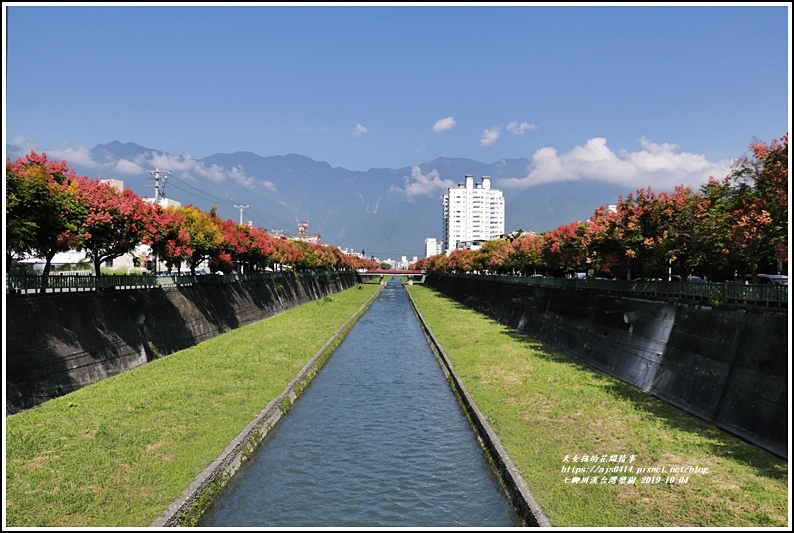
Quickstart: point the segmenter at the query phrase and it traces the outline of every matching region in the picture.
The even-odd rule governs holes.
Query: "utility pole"
[[[147,171],[154,176],[155,186],[155,197],[154,195],[155,204],[160,205],[160,199],[165,197],[165,183],[168,177],[171,175],[169,171],[162,171],[158,167],[154,170]],[[159,259],[156,253],[155,255],[155,275],[157,275],[159,271]],[[162,178],[162,186],[160,184]]]
[[[159,205],[161,198],[165,198],[165,183],[168,177],[171,175],[169,171],[162,171],[158,169],[147,171],[154,176],[155,184],[155,194],[154,201]],[[161,179],[162,179],[162,187],[160,184]],[[162,178],[161,178],[161,172],[163,173]]]
[[[243,209],[247,208],[250,206],[248,205],[235,205],[235,208],[238,208],[240,211],[240,225],[243,225]]]

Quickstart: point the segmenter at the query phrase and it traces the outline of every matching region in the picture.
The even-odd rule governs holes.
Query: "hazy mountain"
[[[627,196],[631,191],[620,185],[592,180],[586,181],[572,181],[556,183],[547,183],[531,187],[509,198],[505,194],[505,227],[507,231],[515,229],[533,230],[538,232],[550,230],[571,222],[588,220],[598,207],[616,203],[620,195]]]
[[[600,206],[616,202],[619,195],[630,193],[621,186],[596,181],[549,183],[518,191],[499,187],[499,179],[526,176],[529,159],[511,159],[488,164],[462,158],[440,158],[417,165],[419,173],[437,185],[424,195],[405,196],[406,184],[415,183],[411,166],[399,169],[375,168],[364,171],[352,171],[296,154],[261,156],[250,152],[220,153],[197,160],[128,143],[114,142],[95,146],[90,153],[93,164],[66,161],[77,173],[93,178],[116,178],[141,196],[154,197],[153,163],[171,174],[164,183],[165,196],[184,204],[192,204],[206,211],[214,204],[220,217],[238,220],[243,205],[243,220],[267,229],[295,233],[299,219],[309,221],[309,233],[320,233],[323,242],[372,255],[381,260],[420,257],[424,256],[424,242],[427,237],[442,238],[442,196],[450,184],[462,183],[466,174],[473,174],[477,184],[483,175],[491,176],[492,187],[504,191],[506,210],[505,231],[520,229],[542,232],[576,220],[586,220]],[[135,168],[144,169],[132,177],[127,173],[96,169]],[[9,157],[21,156],[19,149],[8,146]]]

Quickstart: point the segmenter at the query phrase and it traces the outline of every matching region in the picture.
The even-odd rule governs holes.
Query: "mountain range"
[[[616,203],[619,196],[630,192],[623,186],[595,179],[541,184],[520,190],[499,187],[500,179],[525,177],[531,161],[523,158],[504,160],[489,164],[463,158],[439,158],[411,167],[396,169],[380,168],[358,171],[337,167],[297,154],[262,156],[249,152],[219,153],[200,159],[171,154],[134,144],[115,141],[99,145],[90,150],[90,160],[65,161],[78,174],[97,179],[117,178],[141,197],[154,197],[154,170],[161,170],[160,192],[167,198],[208,211],[214,204],[220,217],[248,222],[272,232],[297,233],[297,221],[308,221],[309,234],[321,234],[322,242],[365,254],[380,261],[423,258],[426,237],[442,238],[442,197],[449,187],[463,182],[465,174],[473,174],[476,185],[483,176],[491,176],[491,188],[502,190],[505,198],[505,230],[546,231],[574,221],[588,219],[598,207]],[[7,146],[8,154],[20,154],[19,147]]]

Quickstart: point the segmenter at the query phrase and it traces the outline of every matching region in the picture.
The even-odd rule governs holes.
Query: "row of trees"
[[[721,179],[712,178],[696,192],[681,185],[671,193],[655,193],[648,187],[619,198],[615,210],[600,206],[586,222],[573,222],[541,234],[517,232],[512,238],[488,241],[478,250],[455,250],[448,255],[440,254],[415,262],[410,268],[449,272],[485,272],[533,275],[565,276],[573,272],[586,272],[590,275],[628,279],[655,277],[666,278],[669,272],[683,276],[695,273],[712,280],[729,280],[749,274],[780,272],[788,262],[788,191],[789,185],[788,134],[767,144],[755,140],[749,147],[752,155],[739,158],[729,174]]]
[[[76,175],[64,162],[49,161],[45,153],[31,152],[26,157],[6,162],[6,256],[8,269],[16,260],[31,256],[45,259],[43,275],[48,276],[55,253],[84,249],[94,265],[95,273],[99,277],[102,263],[133,252],[140,245],[148,245],[157,258],[170,268],[187,264],[194,275],[198,265],[207,260],[211,271],[227,273],[239,268],[246,273],[281,269],[285,266],[297,270],[343,270],[379,268],[377,262],[345,254],[337,247],[275,237],[260,228],[238,224],[229,219],[220,220],[213,205],[209,214],[191,205],[175,208],[165,208],[138,196],[130,189],[119,191],[107,182]]]

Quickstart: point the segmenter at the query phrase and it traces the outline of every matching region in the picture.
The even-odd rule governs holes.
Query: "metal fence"
[[[258,281],[298,276],[330,279],[334,273],[330,271],[285,271],[250,274],[239,274],[223,275],[217,274],[195,275],[174,274],[104,275],[100,276],[88,275],[65,275],[51,274],[47,277],[46,284],[43,276],[34,274],[6,275],[6,294],[28,294],[125,289],[141,289],[172,286],[181,286],[203,284],[219,284],[246,281]]]
[[[723,283],[694,283],[682,281],[629,281],[586,279],[571,279],[471,274],[445,274],[440,275],[469,278],[476,277],[500,282],[626,294],[701,301],[717,306],[727,304],[741,304],[776,307],[788,307],[788,286],[767,284],[761,285],[750,285],[727,282]],[[263,273],[222,275],[218,274],[190,275],[178,274],[144,275],[64,275],[50,274],[43,292],[44,277],[40,275],[6,275],[6,294],[20,294],[150,288],[202,284],[216,284],[274,279],[298,275],[303,277],[327,278],[333,275],[333,271],[284,271]]]
[[[446,276],[467,277],[476,277],[504,283],[510,283],[583,290],[590,290],[608,293],[623,293],[628,295],[647,296],[677,299],[702,301],[716,307],[727,304],[740,304],[775,307],[788,307],[788,285],[763,284],[749,285],[729,282],[719,283],[695,283],[683,281],[630,281],[583,279],[567,279],[536,277],[502,276],[471,274],[442,274]]]

